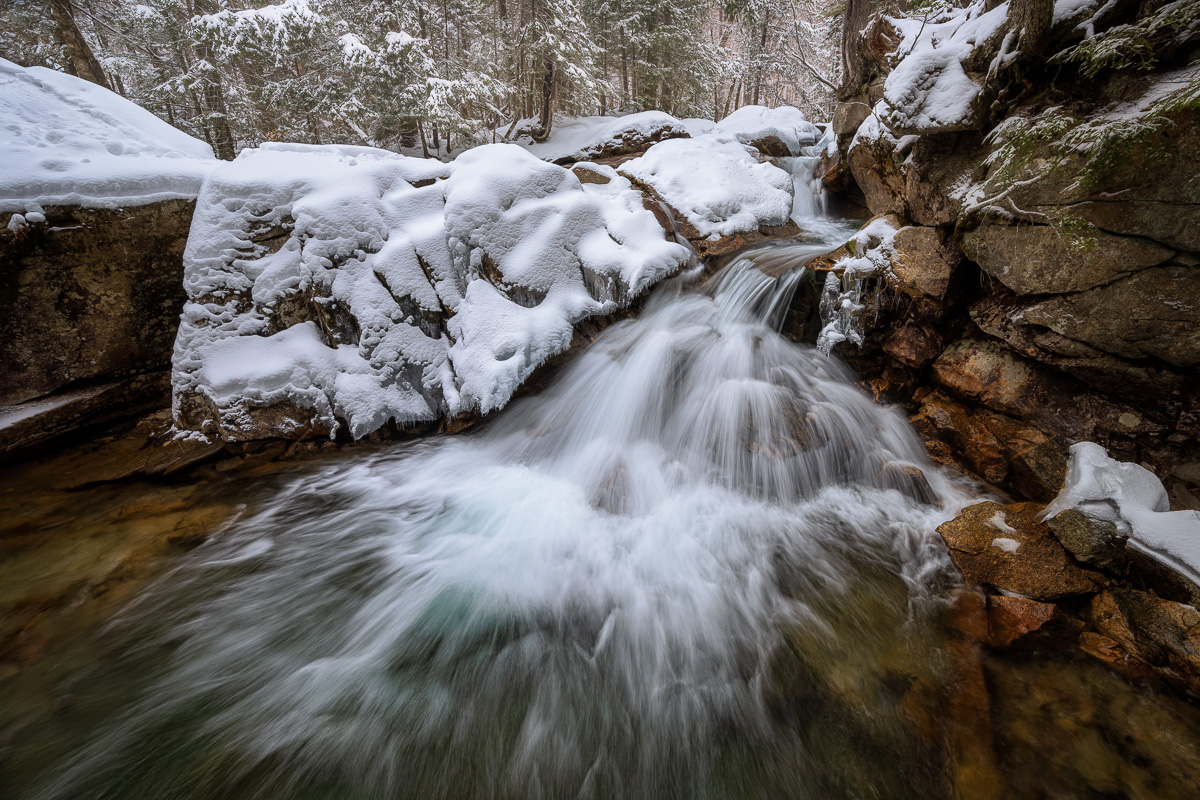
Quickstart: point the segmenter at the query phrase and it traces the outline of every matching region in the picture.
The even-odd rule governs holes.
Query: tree
[[[80,31],[73,14],[69,0],[48,0],[51,14],[58,29],[60,38],[69,53],[68,72],[79,77],[110,89],[112,88],[100,64]]]

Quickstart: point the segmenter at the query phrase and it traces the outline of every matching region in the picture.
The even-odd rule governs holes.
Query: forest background
[[[0,0],[0,56],[26,66],[47,66],[105,85],[213,146],[219,157],[231,159],[239,149],[269,141],[360,144],[434,155],[525,134],[541,141],[550,135],[555,115],[579,116],[659,109],[679,117],[719,119],[744,104],[795,105],[813,119],[829,119],[842,70],[839,48],[844,7],[827,0],[415,0],[289,0],[257,8],[225,0]]]

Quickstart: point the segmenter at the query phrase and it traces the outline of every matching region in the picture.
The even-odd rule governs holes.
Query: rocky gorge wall
[[[923,20],[874,17],[856,41],[862,72],[845,87],[834,123],[839,143],[824,156],[823,180],[829,188],[884,219],[897,232],[884,244],[864,242],[887,262],[872,278],[841,273],[844,291],[857,287],[852,313],[864,339],[834,346],[876,393],[906,405],[935,459],[955,463],[988,483],[1032,500],[1049,500],[1061,487],[1070,443],[1096,441],[1120,460],[1145,464],[1167,483],[1173,507],[1200,508],[1200,378],[1200,64],[1200,11],[1189,3],[1095,4],[1059,2],[1041,39],[1020,39],[1007,21],[1008,4],[977,4]],[[953,78],[956,95],[975,98],[958,116],[937,118],[938,88]],[[853,244],[813,265],[828,271],[853,253]],[[913,60],[925,77],[912,84]]]
[[[182,258],[195,201],[170,200],[121,210],[49,205],[35,215],[0,215],[0,300],[0,406],[6,406],[0,433],[0,455],[15,456],[77,430],[103,425],[163,407],[169,402],[171,349],[184,301]]]

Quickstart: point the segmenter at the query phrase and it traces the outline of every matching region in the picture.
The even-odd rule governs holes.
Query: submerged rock
[[[1088,620],[1098,633],[1117,646],[1093,639],[1089,643],[1089,651],[1105,660],[1116,659],[1125,654],[1157,670],[1171,681],[1195,693],[1200,693],[1200,612],[1191,606],[1159,598],[1141,591],[1117,588],[1106,591],[1094,598],[1086,611]]]

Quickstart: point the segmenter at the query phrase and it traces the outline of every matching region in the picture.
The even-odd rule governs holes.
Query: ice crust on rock
[[[569,345],[575,323],[590,315],[611,313],[687,261],[688,250],[670,240],[628,181],[611,172],[609,184],[581,184],[572,172],[537,159],[516,145],[488,145],[468,151],[450,164],[363,147],[267,144],[215,169],[201,192],[184,260],[188,298],[175,348],[173,376],[176,418],[182,424],[230,438],[256,438],[256,411],[285,403],[312,415],[293,426],[336,430],[344,423],[356,439],[393,421],[402,425],[500,408],[535,367]],[[202,412],[189,420],[187,408],[198,403]]]
[[[898,230],[885,216],[878,216],[867,223],[846,243],[848,253],[837,260],[827,274],[822,293],[819,310],[823,326],[818,336],[817,349],[827,354],[838,344],[848,341],[860,347],[864,339],[861,318],[865,306],[861,299],[866,280],[883,278],[891,272],[891,259],[895,252],[895,238]]]
[[[674,139],[658,143],[640,157],[621,165],[620,171],[653,188],[662,199],[678,212],[705,238],[712,239],[758,230],[761,226],[776,226],[786,224],[792,211],[794,187],[791,174],[775,165],[755,158],[757,151],[742,142],[733,134],[716,132],[689,139]]]
[[[1063,511],[1073,509],[1097,521],[1113,523],[1122,537],[1128,537],[1127,545],[1152,557],[1190,579],[1193,583],[1200,584],[1200,512],[1191,510],[1171,511],[1167,492],[1157,477],[1139,465],[1113,460],[1100,445],[1090,442],[1081,442],[1071,446],[1066,480],[1063,489],[1046,508],[1043,519],[1051,519]]]
[[[35,211],[48,205],[78,205],[96,208],[127,207],[174,199],[193,199],[197,194],[205,177],[218,163],[209,145],[186,134],[116,93],[73,76],[41,67],[24,68],[0,58],[0,211]]]

